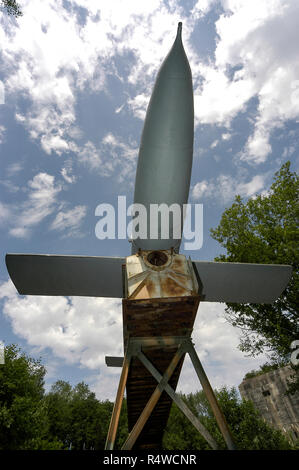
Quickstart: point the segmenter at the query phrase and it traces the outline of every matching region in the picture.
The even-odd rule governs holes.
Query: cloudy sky
[[[0,13],[0,288],[0,340],[6,344],[17,343],[31,355],[42,358],[47,368],[46,384],[48,388],[58,378],[75,384],[82,380],[88,383],[100,399],[114,399],[119,371],[105,367],[104,355],[122,355],[122,326],[121,301],[117,299],[19,296],[9,279],[4,260],[6,252],[125,256],[131,254],[127,240],[98,240],[95,235],[95,209],[99,203],[116,204],[118,195],[125,195],[129,205],[132,201],[138,149],[145,113],[157,71],[175,39],[178,20],[183,22],[183,42],[192,69],[195,104],[195,134],[194,157],[189,202],[204,204],[204,240],[201,250],[185,253],[195,259],[212,260],[224,250],[209,237],[209,228],[217,226],[224,208],[230,206],[236,193],[246,199],[268,190],[274,174],[287,159],[292,161],[291,171],[298,170],[299,69],[298,32],[299,4],[297,0],[160,0],[109,0],[19,0],[24,15],[17,20]],[[238,385],[246,372],[265,362],[265,357],[247,358],[237,349],[239,332],[225,321],[223,304],[203,303],[198,310],[194,333],[196,348],[214,387]],[[190,362],[186,360],[178,388],[186,393],[199,389]]]

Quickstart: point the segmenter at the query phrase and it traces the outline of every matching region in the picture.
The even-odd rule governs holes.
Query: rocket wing
[[[16,254],[6,254],[6,263],[9,274],[19,294],[28,295],[63,296],[73,296],[110,297],[123,298],[122,277],[122,265],[125,264],[125,258],[111,257],[93,257],[62,255]]]
[[[220,262],[195,261],[192,263],[198,275],[202,291],[201,301],[243,303],[272,303],[278,298],[286,287],[291,277],[292,271],[292,267],[288,265],[258,264],[244,263]]]

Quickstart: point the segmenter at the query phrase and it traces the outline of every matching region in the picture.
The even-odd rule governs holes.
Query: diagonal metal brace
[[[237,450],[233,440],[225,418],[220,407],[214,393],[207,376],[197,354],[193,345],[190,338],[187,344],[187,349],[195,370],[200,381],[204,392],[209,402],[215,417],[217,423],[225,441],[229,450]]]
[[[163,376],[159,382],[157,386],[146,405],[130,433],[127,439],[123,445],[122,450],[131,450],[146,423],[159,399],[167,383],[171,377],[174,371],[182,356],[185,352],[185,344],[181,344],[175,354],[172,360]],[[141,350],[137,356],[140,359]]]
[[[185,403],[176,393],[171,386],[166,382],[163,388],[186,416],[195,427],[200,433],[207,441],[214,450],[218,449],[218,446],[216,442],[207,430],[202,424],[199,420],[190,410]],[[162,376],[152,364],[144,354],[145,353],[140,352],[138,357],[144,365],[159,383],[163,380]]]
[[[231,435],[224,416],[219,406],[211,386],[195,350],[190,337],[140,337],[129,338],[115,403],[110,423],[105,449],[112,450],[114,446],[124,392],[127,380],[129,368],[132,357],[137,357],[141,362],[158,382],[157,386],[123,445],[122,450],[131,450],[150,416],[160,397],[163,391],[167,393],[214,450],[219,448],[217,443],[200,421],[190,410],[184,402],[168,383],[178,364],[183,354],[188,353],[190,357],[203,389],[210,404],[218,425],[227,445],[228,449],[233,450],[236,448]],[[158,371],[141,349],[144,347],[172,346],[177,345],[178,348],[163,376]]]

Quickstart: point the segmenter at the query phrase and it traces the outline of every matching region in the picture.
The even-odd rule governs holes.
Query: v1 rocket
[[[193,155],[194,115],[192,77],[189,63],[182,42],[182,24],[179,22],[176,39],[170,51],[159,70],[146,115],[140,146],[136,175],[134,203],[143,205],[149,214],[151,204],[165,204],[169,207],[176,203],[182,210],[188,199]],[[129,258],[112,257],[28,254],[6,254],[6,261],[8,272],[19,293],[33,295],[48,295],[110,297],[122,298],[124,296],[122,266],[128,262]],[[233,302],[244,303],[272,303],[284,290],[291,276],[292,266],[237,263],[226,263],[203,261],[193,261],[192,266],[197,277],[201,301]],[[181,236],[174,238],[171,226],[168,238],[137,238],[133,240],[133,254],[141,251],[147,271],[158,269],[160,274],[170,268],[179,251]],[[174,268],[172,278],[178,274]],[[162,227],[158,225],[158,235]],[[180,282],[176,276],[176,281],[180,286]],[[136,277],[141,275],[138,271]]]

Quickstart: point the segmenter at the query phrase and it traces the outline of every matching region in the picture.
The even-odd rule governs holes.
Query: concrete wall
[[[259,410],[263,418],[271,425],[287,433],[295,440],[299,439],[299,393],[292,395],[286,395],[287,385],[287,379],[291,380],[290,377],[294,374],[294,370],[289,366],[284,367],[252,378],[246,379],[240,384],[239,389],[241,395],[243,399],[250,400],[254,403],[255,407]]]

